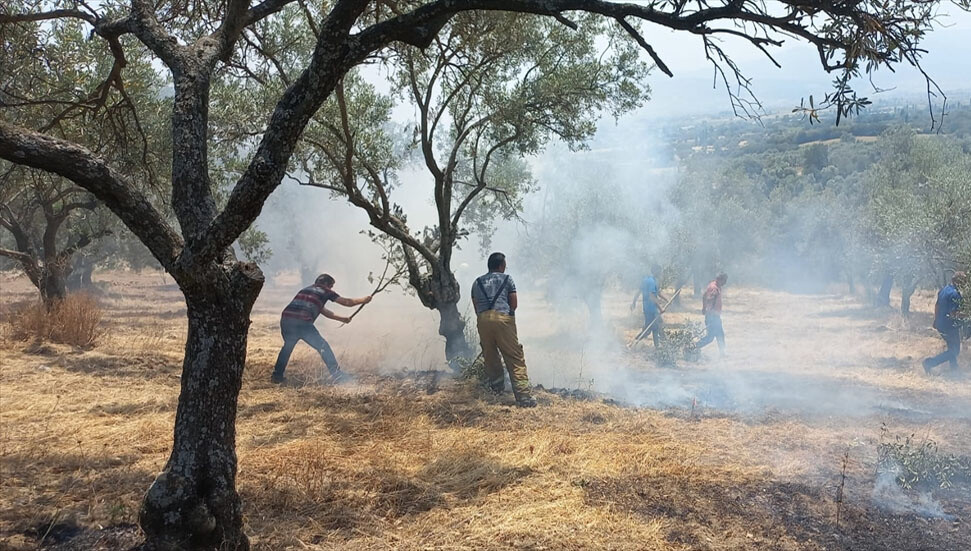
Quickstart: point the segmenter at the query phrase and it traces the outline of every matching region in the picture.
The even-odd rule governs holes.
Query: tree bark
[[[67,277],[67,287],[69,291],[74,291],[93,288],[93,282],[92,277],[95,266],[95,262],[91,261],[90,258],[84,255],[77,255],[73,263],[72,271]]]
[[[430,274],[421,274],[414,261],[408,263],[409,271],[409,283],[415,290],[424,307],[438,311],[440,316],[439,334],[446,338],[445,355],[450,367],[455,370],[460,369],[455,360],[471,357],[472,353],[465,335],[465,321],[459,311],[460,286],[450,270],[437,266],[433,267]]]
[[[249,545],[242,526],[242,504],[235,488],[237,461],[235,450],[235,419],[245,360],[250,311],[263,284],[263,275],[254,264],[231,262],[196,276],[189,286],[180,282],[187,303],[188,331],[172,452],[163,472],[157,477],[144,499],[139,519],[149,549],[161,551],[178,550],[247,550]]]
[[[68,275],[61,270],[47,266],[43,269],[38,286],[43,302],[47,309],[51,310],[55,304],[63,300],[67,296],[66,280]]]
[[[591,329],[596,329],[603,326],[602,305],[602,284],[593,286],[590,290],[581,297],[588,309],[588,323]]]
[[[881,286],[875,299],[876,306],[890,306],[890,294],[894,279],[893,274],[886,274],[882,281]]]
[[[911,299],[916,289],[915,284],[909,282],[903,286],[901,292],[902,293],[901,300],[901,314],[904,316],[909,316],[910,314]]]
[[[440,305],[437,309],[440,315],[439,334],[446,338],[445,351],[446,359],[452,368],[456,369],[455,361],[461,358],[467,358],[471,356],[471,349],[465,335],[465,321],[459,312],[457,302],[448,302]]]

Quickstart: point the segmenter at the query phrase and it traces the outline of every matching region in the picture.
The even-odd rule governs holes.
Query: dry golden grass
[[[103,333],[101,326],[103,313],[96,298],[86,293],[72,293],[62,300],[58,301],[49,309],[40,301],[20,307],[13,312],[10,321],[11,330],[10,334],[13,339],[24,341],[33,340],[50,341],[84,348],[92,346]]]
[[[313,384],[321,362],[306,346],[297,347],[287,374],[298,384],[282,388],[267,382],[280,342],[275,320],[292,289],[266,289],[254,314],[238,420],[239,490],[244,500],[247,530],[256,549],[564,549],[747,550],[886,549],[888,541],[901,543],[897,549],[943,549],[969,532],[946,521],[894,517],[895,528],[871,508],[872,472],[882,422],[898,433],[921,433],[952,453],[971,454],[971,427],[966,416],[935,420],[867,416],[862,418],[806,417],[781,411],[754,417],[729,412],[637,409],[537,392],[541,407],[524,411],[473,386],[425,372],[424,352],[391,347],[363,347],[356,331],[378,335],[374,328],[322,329],[355,382],[338,388]],[[0,369],[0,547],[34,549],[47,528],[73,523],[87,529],[135,522],[140,499],[168,456],[179,385],[184,330],[183,306],[176,288],[157,276],[113,275],[111,291],[103,300],[105,335],[93,351],[52,344],[29,347],[2,332]],[[967,381],[944,381],[916,373],[909,359],[886,369],[876,358],[901,357],[904,350],[915,359],[939,346],[932,336],[900,328],[872,331],[887,320],[837,315],[858,308],[852,300],[793,297],[780,293],[733,289],[726,299],[726,323],[733,354],[726,360],[682,368],[736,371],[773,368],[934,397],[964,405],[971,394]],[[570,357],[543,353],[521,325],[528,359],[542,369],[560,369],[562,382],[576,377]],[[834,540],[835,488],[844,451],[850,450],[844,532]],[[814,332],[796,334],[787,320],[797,306]],[[410,325],[400,335],[380,334],[381,343],[417,342]],[[971,511],[948,493],[938,497],[954,515]],[[3,299],[8,303],[27,297],[6,281]],[[629,359],[635,369],[655,369],[637,355]],[[558,366],[542,365],[546,357],[557,357]],[[392,319],[374,307],[371,317]],[[610,311],[624,311],[619,296]],[[390,368],[411,364],[410,372]]]

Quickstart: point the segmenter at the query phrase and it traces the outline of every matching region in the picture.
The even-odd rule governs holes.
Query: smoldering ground
[[[643,324],[639,304],[632,311],[629,305],[642,277],[654,261],[669,269],[662,281],[664,295],[683,285],[681,303],[664,316],[669,325],[701,324],[700,301],[690,280],[674,275],[682,266],[671,230],[684,218],[668,198],[679,174],[663,152],[645,150],[638,160],[607,142],[578,155],[551,153],[533,165],[540,191],[527,198],[521,223],[503,223],[485,251],[472,239],[458,251],[453,265],[466,295],[473,278],[485,271],[484,260],[490,250],[505,251],[521,297],[517,321],[533,385],[594,392],[636,408],[650,408],[689,422],[723,419],[755,427],[791,423],[795,430],[836,430],[857,466],[845,489],[847,501],[889,515],[909,515],[943,522],[968,510],[967,488],[961,484],[947,492],[905,490],[874,470],[881,425],[895,434],[915,433],[941,443],[944,453],[969,454],[971,388],[966,380],[951,381],[919,372],[919,358],[939,352],[934,331],[914,329],[928,324],[934,294],[922,290],[914,299],[915,317],[907,322],[880,310],[866,308],[844,288],[778,277],[752,278],[761,270],[777,275],[793,270],[791,255],[753,259],[739,254],[724,295],[727,356],[721,360],[714,345],[703,351],[698,361],[679,360],[675,366],[660,367],[649,337],[629,350],[625,345]],[[254,322],[254,331],[277,336],[276,315],[304,282],[293,258],[317,258],[309,272],[326,271],[338,278],[337,290],[347,296],[364,296],[374,287],[365,276],[382,272],[381,250],[357,231],[367,227],[364,216],[321,191],[293,187],[293,210],[278,216],[277,226],[261,221],[273,244],[276,266],[257,307],[267,314]],[[446,370],[436,314],[422,307],[415,296],[394,287],[377,298],[347,327],[326,320],[318,324],[348,372]],[[809,485],[821,495],[834,495],[840,468],[839,454],[824,458],[782,440],[775,451],[763,454],[763,463],[784,478]],[[405,193],[411,225],[417,229],[432,218],[430,205]],[[301,345],[290,368],[296,374],[320,369],[319,361]],[[781,280],[797,293],[754,286]],[[462,305],[474,339],[474,321],[464,295]],[[304,252],[287,252],[286,245],[293,236]],[[745,446],[731,434],[727,445]],[[697,227],[702,238],[711,228]]]
[[[629,352],[624,345],[641,324],[640,304],[631,312],[627,304],[653,263],[666,267],[662,294],[684,285],[681,301],[664,319],[669,324],[701,323],[700,300],[691,291],[692,286],[673,232],[683,218],[671,199],[679,179],[676,162],[654,136],[632,145],[623,141],[628,129],[605,127],[589,151],[574,153],[555,148],[533,163],[539,190],[526,199],[520,222],[503,224],[484,250],[472,238],[457,252],[453,266],[463,289],[462,308],[474,340],[474,322],[466,295],[473,278],[485,271],[484,258],[490,250],[504,250],[521,296],[517,320],[534,384],[600,390],[633,405],[660,408],[705,408],[748,415],[785,410],[799,415],[863,417],[890,413],[925,419],[962,417],[969,409],[930,391],[914,391],[906,385],[887,388],[860,380],[859,371],[880,370],[895,378],[909,372],[924,349],[891,354],[885,346],[896,331],[879,332],[886,327],[878,312],[862,317],[852,297],[838,294],[772,294],[745,288],[745,277],[731,277],[725,293],[725,324],[728,335],[728,359],[716,362],[713,345],[699,363],[683,362],[675,369],[657,369],[649,337]],[[324,191],[290,184],[272,200],[258,224],[268,234],[273,255],[266,267],[271,276],[259,302],[272,310],[281,308],[312,275],[325,271],[337,277],[337,290],[347,296],[363,296],[374,289],[367,275],[383,272],[382,250],[360,231],[367,227],[367,216]],[[340,328],[328,319],[324,333],[341,355],[365,357],[385,369],[445,369],[436,316],[406,290],[394,286],[376,298],[351,325]],[[434,221],[433,207],[407,191],[424,185],[419,171],[404,175],[400,195],[414,229]],[[761,259],[763,272],[771,274],[793,269],[790,257]],[[816,207],[810,205],[805,216],[792,216],[797,221],[812,215]],[[709,228],[695,228],[702,239]],[[726,258],[743,256],[722,250]]]

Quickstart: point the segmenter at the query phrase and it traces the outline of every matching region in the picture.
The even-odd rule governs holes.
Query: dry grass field
[[[514,409],[511,396],[494,397],[470,382],[452,379],[439,372],[441,349],[433,318],[410,297],[377,300],[345,329],[329,321],[317,322],[355,381],[338,387],[316,384],[320,360],[300,344],[287,372],[293,382],[283,389],[267,382],[279,344],[278,313],[299,285],[283,279],[265,290],[254,313],[238,421],[239,490],[244,500],[247,530],[255,549],[529,549],[962,551],[971,548],[971,478],[961,468],[971,456],[971,353],[962,357],[963,376],[924,375],[918,359],[942,348],[930,328],[931,293],[915,297],[916,314],[909,320],[861,306],[856,298],[837,295],[799,295],[732,287],[726,289],[724,322],[730,348],[724,360],[709,346],[698,362],[655,368],[650,343],[627,351],[623,344],[640,323],[623,296],[613,296],[604,306],[610,328],[592,344],[579,316],[559,315],[525,303],[518,320],[533,380],[556,392],[537,390],[538,409]],[[103,274],[103,333],[91,349],[15,340],[8,319],[16,306],[34,298],[24,279],[2,278],[0,357],[0,549],[128,549],[138,543],[137,512],[141,497],[167,458],[177,399],[185,323],[181,295],[171,281],[157,274]],[[891,474],[878,475],[881,444],[922,475],[947,473],[946,489],[936,480],[902,489]],[[689,311],[667,315],[668,323],[701,320],[688,296]]]

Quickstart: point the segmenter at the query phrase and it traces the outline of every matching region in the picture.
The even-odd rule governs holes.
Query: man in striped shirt
[[[284,342],[271,377],[272,383],[285,383],[284,373],[293,349],[299,340],[303,340],[318,352],[334,379],[339,380],[343,377],[335,356],[329,345],[313,325],[319,313],[328,318],[348,324],[352,319],[337,315],[324,307],[329,300],[348,308],[368,303],[373,299],[371,295],[360,298],[343,298],[333,291],[334,278],[326,273],[316,277],[314,285],[302,289],[286,307],[281,315],[281,330]]]

